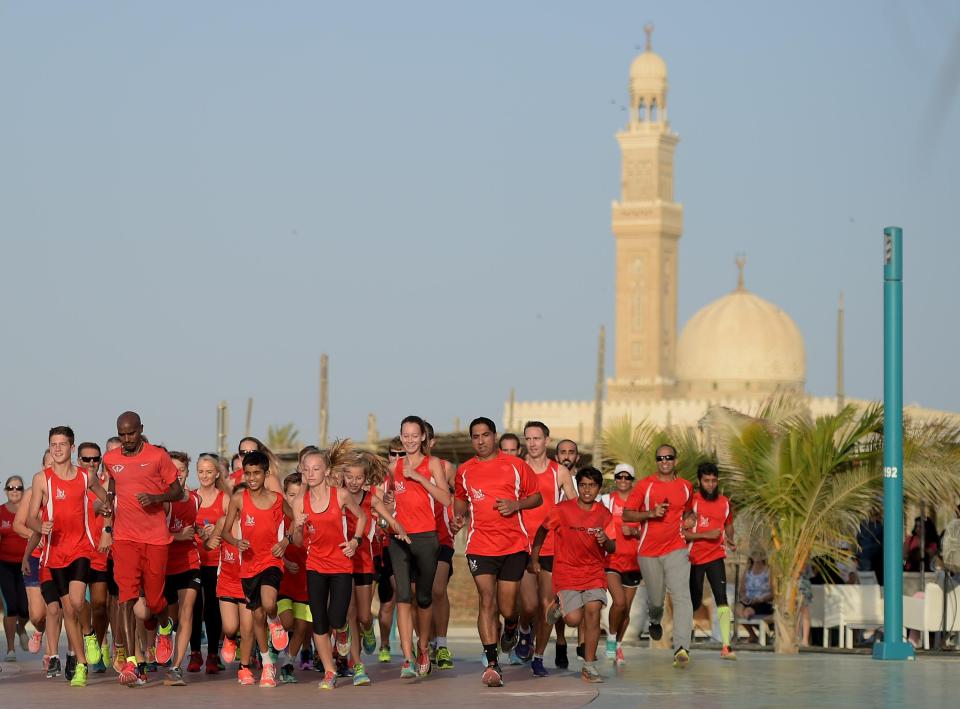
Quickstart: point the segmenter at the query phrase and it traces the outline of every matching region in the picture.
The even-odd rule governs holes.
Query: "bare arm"
[[[224,541],[239,548],[241,542],[245,542],[249,547],[249,543],[244,540],[238,540],[233,534],[233,526],[239,514],[242,503],[242,493],[237,493],[231,498],[221,530],[221,536]]]
[[[45,522],[41,523],[40,516],[41,505],[45,502],[46,494],[45,476],[41,473],[36,473],[32,482],[30,503],[25,524],[31,531],[43,534],[49,533],[52,529],[52,522]]]
[[[26,524],[30,507],[30,501],[32,497],[32,488],[27,488],[16,513],[13,522],[13,530],[23,538],[30,539],[35,532]]]
[[[409,540],[403,527],[391,514],[375,492],[371,490],[373,497],[371,503],[372,508],[394,531],[396,536],[409,543]]]
[[[577,499],[577,494],[575,484],[571,473],[564,465],[558,465],[558,479],[565,498],[568,500]]]
[[[351,557],[355,555],[357,549],[359,548],[360,542],[356,533],[366,527],[367,515],[363,510],[354,500],[352,495],[345,488],[338,488],[336,492],[342,510],[348,510],[356,517],[357,521],[354,536],[339,545],[343,551],[344,556]]]

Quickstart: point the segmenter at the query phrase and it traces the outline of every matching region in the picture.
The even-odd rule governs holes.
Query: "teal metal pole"
[[[884,499],[884,526],[883,530],[884,558],[884,639],[873,646],[873,658],[880,660],[901,660],[914,659],[914,651],[911,644],[903,640],[903,563],[902,556],[903,534],[903,474],[902,331],[902,230],[898,227],[886,227],[884,231],[884,429],[883,433]]]

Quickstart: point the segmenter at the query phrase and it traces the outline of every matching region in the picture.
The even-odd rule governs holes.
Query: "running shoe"
[[[87,665],[83,663],[78,663],[74,670],[73,676],[70,681],[70,687],[83,687],[87,686]]]
[[[648,633],[651,640],[655,641],[659,641],[662,636],[662,626],[660,623],[656,623],[650,622],[648,629]]]
[[[203,666],[203,655],[198,651],[193,651],[190,655],[187,667],[187,671],[191,673],[199,672]]]
[[[335,645],[337,653],[342,656],[346,656],[350,653],[351,636],[349,623],[340,629],[335,629]]]
[[[241,667],[238,671],[237,676],[237,680],[240,685],[247,686],[251,686],[255,684],[255,680],[253,673],[249,667]]]
[[[98,642],[95,634],[91,633],[91,634],[83,636],[84,647],[86,660],[87,664],[93,664],[99,662],[101,655],[100,645]]]
[[[137,669],[134,663],[125,660],[118,671],[118,679],[120,684],[130,686],[136,684],[138,677]]]
[[[211,654],[208,654],[204,666],[205,673],[209,675],[218,674],[221,670],[218,658]]]
[[[16,652],[13,650],[9,650],[5,657],[5,662],[13,663],[17,661]]]
[[[46,678],[54,678],[60,676],[61,672],[61,664],[59,656],[50,656],[48,659],[46,669]]]
[[[576,650],[576,654],[578,658],[583,659],[585,658],[585,644],[582,643],[577,645]]]
[[[584,682],[593,683],[602,683],[603,679],[594,665],[585,663],[581,672],[581,678]]]
[[[567,669],[569,666],[569,662],[567,654],[567,644],[555,644],[555,667],[559,669]]]
[[[335,657],[336,667],[336,673],[338,677],[352,677],[352,669],[349,664],[348,658],[338,655]]]
[[[122,646],[115,646],[113,656],[113,668],[119,675],[127,663],[126,649]]]
[[[313,667],[314,671],[321,672],[321,673],[325,672],[322,662],[320,658],[319,653],[315,653],[313,660]]]
[[[514,651],[518,659],[519,659],[524,663],[531,660],[534,651],[531,632],[525,633],[521,632],[519,635],[519,639]]]
[[[413,666],[413,663],[407,658],[403,663],[401,667],[400,676],[403,679],[412,679],[417,677],[417,673]]]
[[[28,649],[30,653],[35,654],[39,653],[42,643],[43,633],[35,630],[28,640]]]
[[[110,643],[107,642],[105,638],[100,647],[101,653],[101,662],[104,666],[108,666],[112,664],[112,660],[110,652]]]
[[[720,658],[728,660],[737,660],[736,654],[728,644],[722,647],[720,654]]]
[[[436,660],[436,652],[437,648],[432,641],[428,645],[428,656],[431,662],[435,664]]]
[[[616,655],[616,651],[617,647],[616,638],[608,635],[606,642],[606,655],[607,659],[615,659]]]
[[[559,597],[555,597],[548,608],[545,615],[545,619],[548,626],[553,626],[564,616],[560,607]]]
[[[502,671],[499,664],[494,663],[487,666],[482,675],[482,683],[489,687],[499,687],[503,686]]]
[[[439,670],[445,670],[452,669],[454,665],[451,651],[446,647],[441,646],[437,648],[436,659],[436,663]]]
[[[690,660],[689,654],[687,650],[681,647],[674,655],[673,666],[677,668],[685,668],[688,664]]]
[[[102,656],[97,662],[89,666],[89,671],[98,674],[106,672],[106,665]]]
[[[324,677],[319,684],[319,689],[324,690],[330,690],[335,689],[336,685],[337,678],[335,672],[325,672]]]
[[[294,673],[294,665],[289,663],[281,666],[281,682],[285,684],[292,684],[299,683]]]
[[[237,647],[237,643],[234,638],[226,637],[225,636],[221,650],[221,656],[224,663],[229,664],[234,662],[236,658]]]
[[[362,649],[365,654],[373,654],[376,650],[376,638],[372,622],[370,627],[365,629],[361,629],[361,633]]]
[[[503,630],[500,640],[500,649],[504,652],[508,652],[516,646],[519,638],[519,628],[518,623],[511,627],[505,624]]]
[[[68,681],[72,681],[77,665],[77,660],[76,656],[68,653],[64,667],[64,676]]]
[[[265,664],[261,676],[259,687],[264,688],[272,688],[277,686],[275,664]]]
[[[19,638],[21,649],[24,651],[28,651],[29,649],[30,642],[27,635],[25,630],[21,630],[19,634]]]
[[[524,662],[517,653],[517,648],[512,648],[508,654],[508,661],[509,665],[514,666],[520,665],[524,664]]]
[[[289,638],[287,633],[278,617],[273,618],[268,624],[270,636],[270,641],[272,645],[278,652],[286,649],[289,642]],[[350,651],[348,646],[347,651]]]
[[[531,663],[531,668],[533,676],[538,677],[543,677],[548,676],[548,672],[545,667],[543,663],[543,659],[539,657],[534,657]]]
[[[358,663],[354,665],[353,686],[364,686],[369,685],[371,681],[365,670],[363,663]]]
[[[378,662],[383,663],[389,663],[391,660],[391,652],[389,646],[385,646],[380,648],[378,655]]]
[[[184,681],[182,668],[178,667],[173,667],[167,671],[163,684],[167,686],[185,686],[186,682]]]
[[[615,664],[618,666],[623,666],[625,663],[625,659],[622,647],[617,646],[615,654]]]
[[[418,677],[426,677],[432,672],[432,665],[428,653],[422,650],[421,650],[417,657],[415,669]]]
[[[172,622],[168,619],[166,625],[158,628],[156,636],[155,653],[156,662],[160,664],[165,664],[171,660],[173,653],[173,631]]]
[[[312,652],[307,650],[302,649],[300,653],[300,667],[301,671],[308,671],[313,669],[312,656]]]

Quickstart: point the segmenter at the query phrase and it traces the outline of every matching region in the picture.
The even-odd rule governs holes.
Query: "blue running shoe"
[[[542,658],[537,657],[532,659],[531,667],[533,676],[538,677],[543,677],[548,676],[548,672],[544,666]]]
[[[515,651],[516,656],[523,662],[527,662],[530,661],[533,655],[533,651],[532,634],[520,632],[518,642]]]

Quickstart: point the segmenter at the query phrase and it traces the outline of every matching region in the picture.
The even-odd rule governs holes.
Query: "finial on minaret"
[[[654,27],[652,23],[647,23],[644,27],[644,31],[646,36],[645,45],[645,51],[649,52],[652,51],[652,35]]]
[[[735,263],[737,267],[738,271],[737,291],[745,291],[745,286],[744,273],[746,262],[746,258],[745,254],[738,254],[735,259]]]

